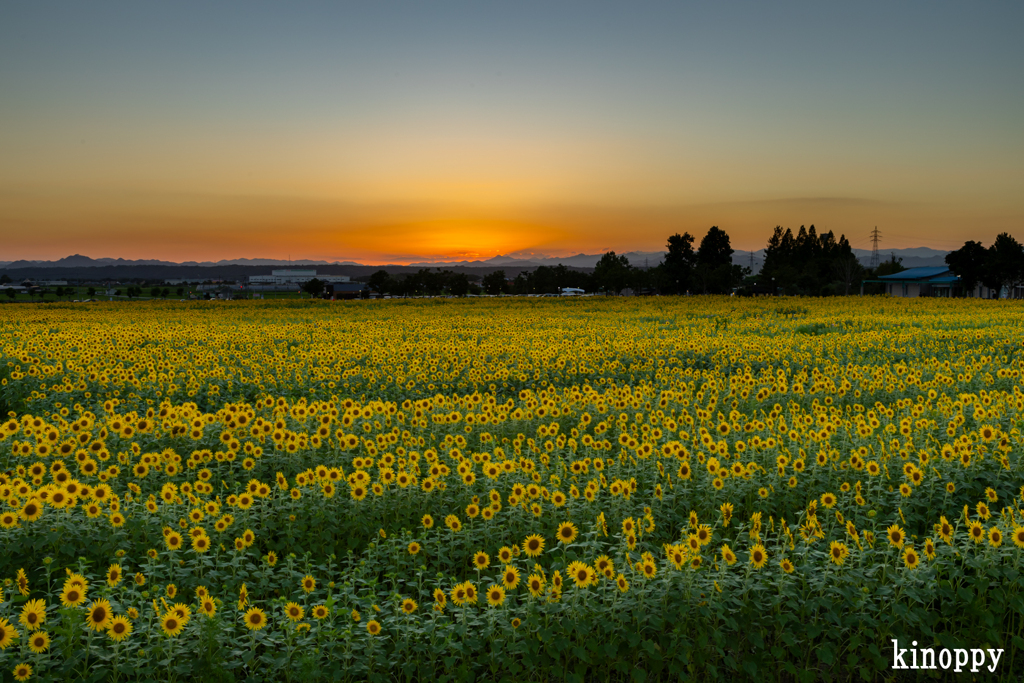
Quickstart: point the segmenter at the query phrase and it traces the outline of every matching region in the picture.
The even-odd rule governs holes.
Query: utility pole
[[[879,259],[878,246],[881,235],[876,225],[873,231],[872,230],[871,237],[873,246],[870,267],[875,270],[879,265]]]

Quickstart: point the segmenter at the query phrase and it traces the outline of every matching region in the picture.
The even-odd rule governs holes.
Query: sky
[[[0,261],[69,256],[176,259],[284,258],[393,263],[531,253],[556,255],[663,250],[669,234],[688,231],[699,240],[712,224],[728,232],[737,251],[763,248],[775,225],[846,234],[854,247],[869,248],[872,228],[882,232],[881,248],[957,248],[970,238],[987,244],[1003,230],[1024,241],[1024,11],[1021,2],[722,3],[561,1],[395,3],[135,2],[0,2]]]

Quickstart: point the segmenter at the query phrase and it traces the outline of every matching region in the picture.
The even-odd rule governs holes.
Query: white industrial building
[[[273,270],[271,275],[264,275],[250,276],[248,280],[250,285],[302,285],[314,278],[326,283],[346,283],[350,281],[349,276],[317,275],[316,269],[304,269],[300,270]]]

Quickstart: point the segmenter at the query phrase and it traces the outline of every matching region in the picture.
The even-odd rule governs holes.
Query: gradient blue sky
[[[265,257],[351,259],[369,262],[482,257],[511,252],[565,253],[661,249],[672,232],[687,230],[700,236],[713,223],[729,232],[737,249],[762,248],[775,225],[829,228],[865,248],[874,225],[883,232],[883,246],[951,248],[1007,230],[1024,240],[1024,3],[614,3],[593,1],[549,3],[218,3],[2,3],[0,12],[0,259],[55,258],[77,252],[99,257],[198,259]]]

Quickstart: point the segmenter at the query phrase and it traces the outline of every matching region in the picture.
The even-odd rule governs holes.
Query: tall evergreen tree
[[[667,245],[668,251],[664,260],[664,278],[665,288],[672,293],[682,293],[690,289],[697,260],[697,255],[693,248],[694,237],[687,232],[681,235],[677,233],[669,237]]]

